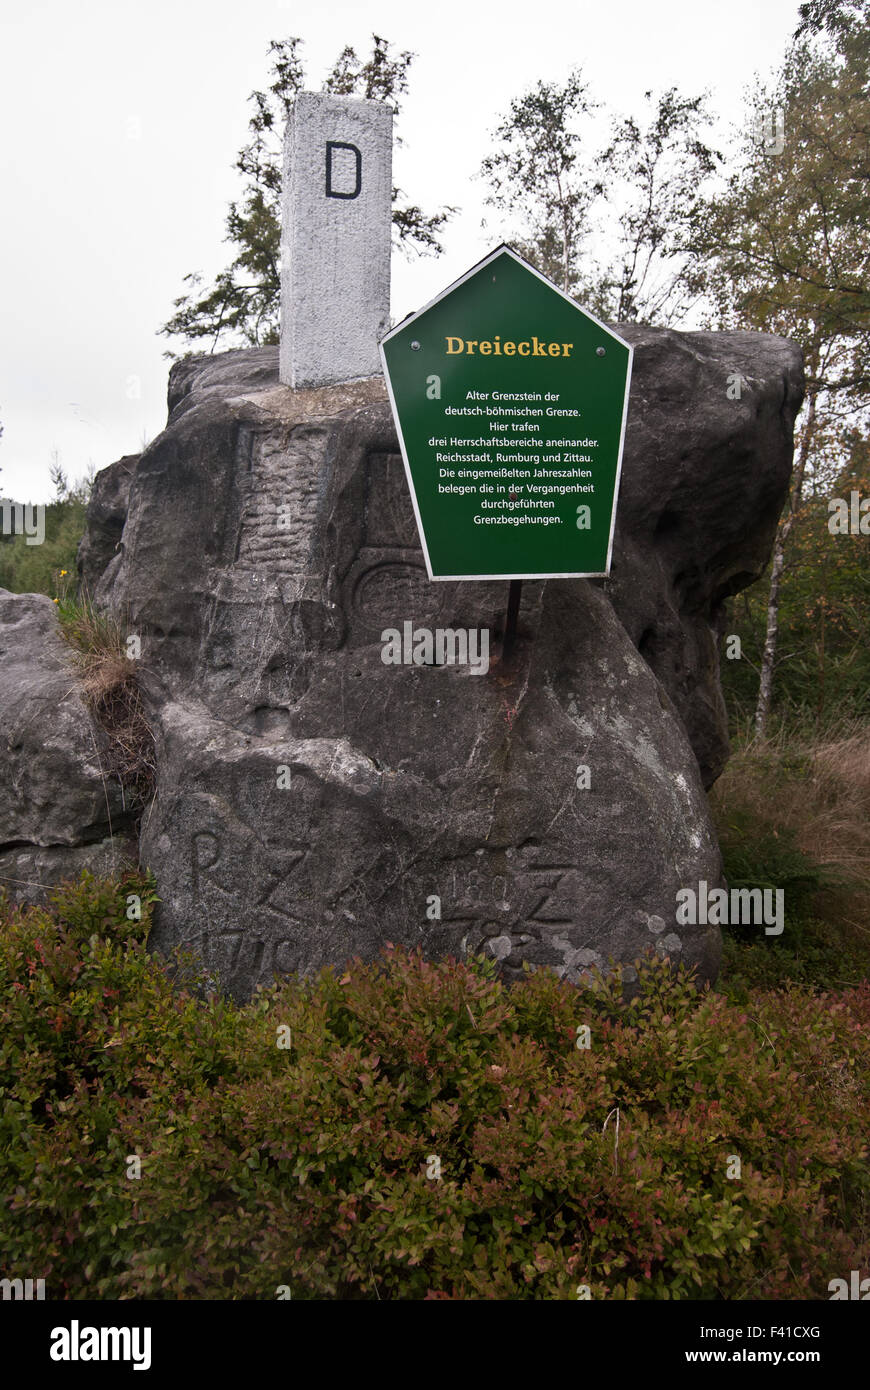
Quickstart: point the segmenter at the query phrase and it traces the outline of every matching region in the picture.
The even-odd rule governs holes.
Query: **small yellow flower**
[[[60,601],[56,598],[54,598],[53,600],[56,604]]]
[[[60,577],[64,577],[69,573],[65,570],[61,570],[60,573]]]

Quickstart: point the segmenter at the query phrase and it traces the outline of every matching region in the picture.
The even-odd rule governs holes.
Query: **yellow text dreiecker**
[[[445,355],[472,355],[476,352],[482,355],[564,357],[570,356],[574,345],[570,343],[547,342],[534,337],[530,340],[518,342],[511,340],[502,341],[497,334],[492,340],[468,340],[455,336],[445,337]]]

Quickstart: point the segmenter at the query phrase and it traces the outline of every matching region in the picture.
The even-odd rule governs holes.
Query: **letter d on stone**
[[[362,155],[357,146],[347,142],[327,140],[326,145],[326,197],[352,200],[358,197],[361,191],[362,183]],[[352,154],[355,159],[354,186],[351,191],[340,191],[333,186],[333,154],[334,150],[342,150]]]

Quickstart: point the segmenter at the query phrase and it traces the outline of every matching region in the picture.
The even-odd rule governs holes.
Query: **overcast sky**
[[[641,114],[643,91],[675,85],[688,96],[707,88],[724,123],[741,120],[743,86],[778,63],[796,23],[798,0],[612,0],[505,0],[501,4],[472,0],[158,0],[0,0],[0,161],[2,300],[0,355],[0,494],[37,501],[50,499],[48,472],[55,449],[70,478],[142,448],[164,426],[168,343],[155,332],[168,317],[188,271],[214,275],[232,255],[223,238],[227,204],[242,188],[232,162],[247,137],[248,94],[267,83],[269,40],[295,34],[304,38],[310,88],[316,91],[344,43],[366,52],[372,31],[417,54],[399,124],[405,146],[396,152],[395,177],[408,196],[428,209],[450,203],[462,208],[445,233],[445,254],[437,259],[394,259],[392,312],[396,320],[425,303],[503,238],[480,229],[483,189],[473,177],[491,144],[489,135],[511,99],[538,80],[561,81],[579,64],[597,97],[613,109]]]

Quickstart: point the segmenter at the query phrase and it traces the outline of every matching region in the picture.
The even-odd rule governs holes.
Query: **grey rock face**
[[[801,356],[796,345],[773,335],[685,333],[620,324],[617,331],[634,345],[635,357],[611,577],[600,582],[630,637],[673,700],[689,736],[707,788],[715,781],[728,755],[727,721],[719,683],[719,642],[723,629],[725,599],[758,578],[767,563],[791,467],[793,424],[804,391]],[[269,473],[271,497],[247,505],[273,508],[272,553],[284,565],[285,541],[299,531],[301,517],[291,517],[286,533],[276,523],[275,503],[282,487],[280,450],[254,460],[274,420],[299,418],[292,454],[299,471],[306,473],[305,425],[324,410],[338,413],[360,401],[383,399],[377,382],[323,392],[276,392],[277,349],[267,348],[185,360],[172,368],[168,401],[173,432],[184,453],[197,451],[197,427],[204,431],[202,444],[244,451],[243,470]],[[153,524],[154,564],[159,570],[162,524],[138,520],[136,540],[125,538],[129,576],[114,584],[118,558],[103,584],[103,596],[134,593],[129,554],[133,544],[150,546],[144,531]],[[382,453],[395,455],[397,445],[388,413],[369,417]],[[178,626],[170,597],[154,595],[158,638]],[[172,666],[191,669],[196,634],[181,630]],[[167,513],[187,504],[184,484],[173,503],[174,478],[166,475]],[[403,537],[423,582],[415,531]],[[206,506],[222,480],[203,478],[200,485]],[[244,478],[222,505],[239,508],[245,488]],[[390,482],[401,504],[407,487],[401,469]],[[195,408],[197,425],[190,434],[181,429],[181,417]],[[254,552],[240,557],[249,571],[256,568]],[[209,560],[202,567],[202,582],[208,585]]]
[[[44,595],[14,595],[0,589],[0,881],[17,901],[39,900],[46,886],[84,868],[119,862],[129,845],[124,838],[128,820],[116,785],[102,775],[98,737],[79,691],[69,652],[60,635],[54,604]]]
[[[138,848],[135,837],[125,833],[119,833],[93,844],[74,847],[56,846],[41,848],[24,847],[0,853],[0,887],[5,888],[13,900],[22,904],[36,904],[44,902],[52,890],[65,880],[77,881],[84,869],[97,877],[116,877],[137,863]]]
[[[721,866],[703,791],[728,754],[716,653],[722,601],[763,569],[789,475],[792,426],[802,387],[799,350],[765,335],[681,334],[620,325],[636,349],[613,572],[609,581],[525,583],[515,658],[505,667],[499,648],[508,584],[428,582],[382,380],[300,392],[278,386],[276,349],[237,352],[177,364],[170,379],[168,427],[137,462],[121,546],[99,580],[98,599],[124,613],[143,641],[142,678],[157,739],[158,792],[142,824],[141,859],[156,870],[162,902],[152,940],[159,950],[190,942],[239,999],[277,970],[301,970],[377,954],[386,939],[421,946],[432,956],[488,950],[510,978],[528,961],[576,980],[589,968],[654,950],[715,976],[720,948],[718,928],[675,926],[677,888],[720,880]],[[384,663],[383,631],[411,629],[487,631],[490,668]],[[726,394],[736,372],[743,382],[739,401]]]
[[[727,721],[719,683],[718,644],[723,631],[725,599],[760,578],[767,564],[791,470],[793,426],[803,395],[802,358],[796,344],[771,335],[748,333],[684,333],[619,324],[618,331],[634,345],[635,357],[611,576],[603,586],[627,632],[670,695],[687,730],[707,788],[716,780],[728,757]]]
[[[307,971],[357,955],[371,959],[388,939],[439,955],[490,951],[510,978],[529,960],[576,981],[589,966],[633,958],[655,944],[653,929],[658,914],[673,922],[676,889],[703,876],[718,882],[721,866],[696,765],[671,704],[623,632],[606,600],[586,584],[540,583],[524,608],[524,633],[514,674],[475,676],[462,666],[385,666],[377,638],[322,652],[297,700],[230,725],[190,701],[160,705],[159,790],[143,829],[142,859],[160,868],[163,905],[152,943],[162,949],[189,942],[239,998],[277,969]],[[719,965],[719,934],[715,927],[683,927],[668,953],[712,977]],[[456,616],[479,621],[484,600],[477,599]],[[579,634],[572,651],[565,653],[565,629]],[[590,769],[590,787],[578,788],[580,767]],[[420,625],[436,615],[417,609]]]
[[[117,552],[127,515],[130,486],[139,455],[128,455],[100,471],[95,479],[88,507],[88,526],[78,550],[77,569],[85,591],[89,593],[94,590],[98,581]]]

